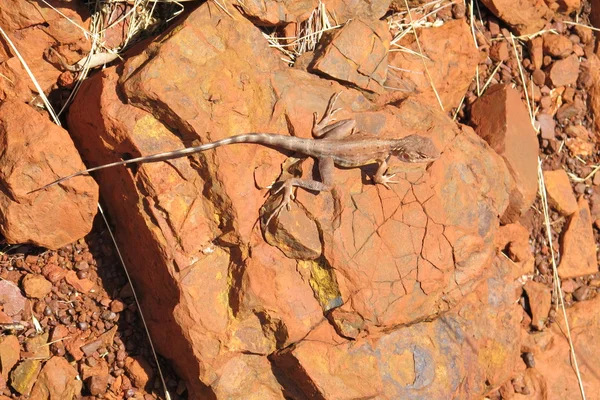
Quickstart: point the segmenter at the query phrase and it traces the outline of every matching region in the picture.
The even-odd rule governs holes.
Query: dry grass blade
[[[572,173],[567,173],[574,182],[581,183],[593,178],[596,173],[600,170],[600,165],[596,165],[593,169],[586,177],[582,178],[581,178],[576,175]]]
[[[442,111],[445,111],[440,97],[434,83],[426,63],[423,54],[422,48],[420,44],[416,30],[412,22],[412,16],[410,8],[409,8],[407,0],[404,0],[405,6],[406,7],[409,19],[411,22],[411,29],[414,35],[417,46],[421,55],[421,60],[422,58],[424,68],[428,78],[433,91],[440,106]]]
[[[527,87],[523,71],[521,60],[518,53],[515,41],[515,37],[511,34],[511,40],[513,49],[517,63],[521,80],[522,85],[526,99],[526,103],[528,108],[528,113],[529,111],[531,125],[537,130],[535,127],[535,121],[532,108],[527,90]]]
[[[571,332],[565,307],[561,288],[560,277],[558,276],[555,253],[553,246],[552,234],[549,214],[548,209],[547,193],[544,180],[541,161],[538,157],[538,176],[539,192],[542,202],[542,206],[546,233],[549,245],[552,264],[552,268],[554,283],[554,296],[556,296],[562,312],[565,323],[566,331],[566,335],[569,345],[572,360],[572,364],[576,374],[582,399],[586,399],[584,388],[571,336]]]
[[[4,30],[0,26],[0,32],[15,54],[16,55],[38,91],[39,95],[42,100],[48,111],[52,117],[56,125],[61,126],[60,122],[53,108],[49,102],[43,91],[32,72],[16,47],[10,38]]]
[[[488,78],[481,90],[481,94],[483,94],[484,93],[491,82],[493,78],[503,63],[504,62],[500,61]]]
[[[589,29],[593,31],[600,32],[600,29],[587,25],[571,21],[562,21],[563,23],[567,25],[571,25],[583,27]]]
[[[144,329],[148,338],[152,353],[156,364],[163,389],[167,400],[171,400],[160,364],[147,324],[134,286],[125,264],[122,254],[117,244],[116,240],[108,222],[108,221],[100,204],[98,204],[98,208],[114,245],[119,259],[122,265],[133,294]]]
[[[276,32],[269,34],[263,33],[263,35],[271,47],[277,48],[281,52],[288,58],[281,59],[292,66],[300,55],[315,49],[322,36],[326,32],[339,28],[344,25],[334,24],[329,18],[325,4],[319,2],[318,6],[313,10],[307,20],[299,23],[295,37],[279,37]]]

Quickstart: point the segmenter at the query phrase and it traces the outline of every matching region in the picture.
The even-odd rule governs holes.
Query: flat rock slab
[[[397,106],[379,106],[359,93],[300,70],[287,68],[262,42],[262,33],[242,17],[218,16],[205,4],[192,13],[175,29],[118,68],[105,69],[84,83],[67,116],[73,135],[91,164],[98,165],[127,156],[147,155],[250,132],[272,132],[310,138],[313,111],[322,114],[331,95],[340,91],[338,119],[354,117],[358,130],[389,139],[417,133],[431,138],[443,155],[431,165],[390,162],[398,181],[391,190],[371,184],[374,168],[335,169],[335,192],[315,194],[300,190],[290,212],[285,209],[274,232],[264,234],[258,221],[269,183],[279,176],[285,156],[274,150],[255,145],[224,146],[194,157],[102,171],[98,174],[107,208],[118,224],[117,234],[131,275],[143,293],[141,300],[158,350],[171,359],[188,382],[191,398],[236,396],[240,389],[231,381],[245,367],[253,368],[257,381],[241,380],[248,393],[257,390],[268,398],[279,398],[292,389],[279,374],[292,378],[293,371],[275,368],[270,360],[285,348],[309,346],[308,338],[324,329],[340,349],[353,347],[347,337],[395,343],[405,336],[402,326],[436,318],[463,301],[488,278],[495,252],[495,237],[499,220],[509,203],[509,192],[514,183],[504,160],[468,127],[460,128],[443,113],[410,99]],[[409,337],[416,340],[420,329],[434,336],[446,326],[469,326],[467,318],[415,330]],[[409,354],[381,354],[383,364],[409,363]],[[502,367],[492,363],[486,372],[494,382],[505,376]],[[310,250],[310,257],[299,257],[300,249],[287,258],[281,250],[291,247]],[[459,351],[438,361],[448,370]],[[303,176],[312,176],[311,161],[307,161]],[[486,305],[494,298],[483,296]],[[409,374],[398,379],[410,382]]]

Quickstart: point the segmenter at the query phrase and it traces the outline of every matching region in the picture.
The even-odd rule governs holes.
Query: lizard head
[[[397,144],[392,147],[392,154],[398,157],[401,161],[415,163],[424,163],[436,160],[441,154],[431,139],[429,138],[417,135],[411,135],[397,140]]]

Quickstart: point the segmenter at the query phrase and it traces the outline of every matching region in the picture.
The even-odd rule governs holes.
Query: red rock
[[[72,400],[79,398],[81,393],[82,385],[81,380],[77,379],[78,377],[77,371],[73,368],[65,358],[59,357],[51,357],[45,364],[40,373],[29,398],[31,400],[63,399]]]
[[[170,356],[187,385],[190,399],[203,398],[206,391],[233,390],[223,368],[236,372],[241,364],[265,366],[265,359],[241,357],[248,350],[263,353],[311,342],[305,338],[324,322],[323,314],[334,300],[344,300],[344,317],[337,325],[363,320],[358,341],[378,341],[383,332],[401,341],[404,333],[400,327],[436,318],[486,282],[496,250],[493,243],[499,220],[507,206],[511,180],[506,163],[467,127],[458,127],[447,115],[412,98],[392,106],[374,103],[356,91],[345,90],[336,83],[298,69],[282,68],[278,56],[264,45],[259,31],[244,19],[234,20],[218,15],[202,4],[159,42],[151,44],[147,51],[128,60],[122,68],[108,68],[86,79],[69,112],[69,126],[90,164],[98,165],[126,154],[149,154],[183,147],[182,139],[154,116],[164,116],[186,139],[208,142],[249,131],[269,131],[310,137],[313,111],[323,112],[329,96],[341,90],[339,118],[356,117],[360,129],[385,138],[414,133],[430,135],[444,155],[430,166],[389,162],[399,181],[390,191],[368,183],[360,169],[335,169],[338,199],[329,193],[316,194],[298,190],[296,203],[319,227],[322,255],[314,260],[293,260],[265,242],[257,219],[266,194],[255,187],[255,167],[280,171],[284,156],[273,150],[251,145],[225,146],[198,156],[203,167],[194,166],[188,158],[141,165],[135,169],[115,168],[98,174],[109,213],[118,221],[117,238],[123,244],[132,277],[143,292],[141,308],[152,312],[148,322],[157,350]],[[511,360],[514,348],[501,338],[480,357],[490,369],[476,368],[495,385],[506,373],[503,362],[492,365],[492,360]],[[272,390],[273,370],[260,369],[258,385]],[[382,362],[397,372],[395,355],[387,352]],[[341,349],[352,345],[328,325]],[[470,32],[464,21],[456,21],[448,29]],[[498,297],[504,288],[499,285],[481,298]],[[468,381],[483,383],[488,379],[479,375]],[[196,95],[207,90],[214,94],[210,99]],[[464,40],[460,45],[473,51],[474,44]],[[468,316],[480,312],[471,307],[463,310]],[[172,74],[185,64],[187,73]],[[237,89],[242,78],[244,91]],[[438,332],[449,332],[440,325]],[[511,340],[518,340],[511,329]],[[94,108],[86,99],[94,99]]]
[[[486,93],[473,104],[472,111],[472,121],[476,126],[475,130],[506,162],[516,183],[516,187],[511,194],[511,203],[502,218],[504,223],[516,220],[518,216],[527,210],[533,202],[538,191],[537,172],[538,142],[535,131],[531,125],[526,107],[521,100],[519,93],[507,85],[498,84],[488,89]]]
[[[509,56],[509,52],[508,45],[506,41],[501,41],[503,42],[496,42],[490,49],[490,58],[497,62],[500,61],[504,61],[508,60]]]
[[[598,272],[598,266],[596,260],[596,246],[592,226],[592,221],[588,204],[584,198],[580,198],[578,205],[579,209],[570,217],[569,222],[563,233],[561,247],[562,252],[560,263],[558,269],[558,273],[561,278],[569,278],[591,274]]]
[[[538,69],[537,69],[532,73],[532,77],[533,81],[536,85],[541,87],[542,86],[545,84],[546,75],[545,74],[542,70]]]
[[[310,70],[333,78],[372,92],[383,93],[383,84],[387,75],[387,59],[390,42],[390,36],[387,23],[380,21],[367,23],[359,19],[354,19],[340,29],[333,31],[330,37],[322,39],[315,51],[315,57],[310,66]],[[356,37],[371,38],[367,41],[355,41]]]
[[[517,7],[511,0],[483,0],[482,3],[495,15],[516,30],[519,35],[530,34],[541,30],[544,26],[548,17],[551,13],[544,2],[529,0],[520,1]]]
[[[549,202],[551,206],[563,215],[570,215],[574,213],[578,210],[578,204],[572,189],[568,175],[563,169],[552,171],[544,171],[543,175]]]
[[[275,2],[264,2],[252,0],[239,5],[241,12],[258,26],[280,26],[294,22],[298,22],[305,21],[318,4],[311,0]],[[337,23],[342,24],[350,19],[364,18],[368,20],[376,20],[381,19],[388,10],[390,4],[390,0],[382,0],[349,2],[341,0],[333,0],[327,3],[327,12],[331,15],[335,15]]]
[[[282,399],[281,387],[274,375],[272,373],[272,367],[270,362],[266,358],[254,355],[246,354],[242,354],[227,361],[220,370],[221,378],[214,384],[214,392],[217,399],[234,399],[236,398],[254,400],[269,400]]]
[[[20,358],[20,346],[19,341],[17,337],[13,335],[6,335],[0,342],[0,362],[2,375],[5,381],[8,381],[9,373]]]
[[[78,292],[83,293],[88,293],[95,287],[95,283],[90,280],[86,278],[81,279],[77,277],[77,273],[73,270],[69,270],[65,275],[65,279],[69,285],[73,286]]]
[[[100,376],[109,375],[109,367],[107,362],[103,359],[98,360],[96,364],[92,366],[83,363],[80,365],[80,369],[81,377],[83,381],[87,381],[89,377],[96,376]]]
[[[533,63],[535,70],[540,70],[543,66],[544,51],[543,50],[543,37],[538,36],[528,41],[528,47],[530,55],[531,62]]]
[[[512,276],[515,279],[519,279],[522,275],[531,274],[534,268],[534,259],[529,240],[529,231],[518,223],[513,224],[508,224],[500,227],[495,238],[495,245],[498,250],[507,252],[508,257],[512,260],[514,266]]]
[[[557,11],[559,12],[567,15],[579,10],[580,10],[581,6],[581,1],[579,0],[557,0],[559,7]]]
[[[548,33],[543,36],[543,47],[544,53],[554,57],[565,58],[570,55],[573,51],[573,44],[569,38],[558,34]]]
[[[138,388],[142,389],[146,388],[147,384],[152,380],[154,375],[154,371],[146,359],[142,357],[138,356],[139,357],[127,357],[125,361],[125,369],[134,386]]]
[[[539,113],[536,118],[539,124],[541,133],[541,138],[549,140],[555,139],[555,132],[556,122],[552,116],[545,113]]]
[[[544,398],[551,399],[572,398],[571,394],[579,395],[579,386],[576,375],[573,369],[573,362],[570,353],[569,344],[565,335],[566,326],[560,309],[556,318],[558,323],[550,325],[549,329],[534,335],[525,335],[527,340],[524,344],[535,356],[535,368],[541,375],[546,386]],[[581,376],[591,378],[581,379],[587,396],[593,398],[597,392],[598,382],[596,375],[597,367],[594,361],[600,358],[600,350],[597,344],[600,339],[600,320],[597,315],[600,308],[600,296],[591,300],[577,303],[566,310],[570,328],[570,332]]]
[[[532,327],[537,330],[543,330],[551,307],[551,293],[550,288],[545,285],[544,284],[532,281],[528,281],[523,287],[527,296],[531,313]]]
[[[125,306],[123,302],[117,299],[116,299],[111,302],[110,307],[111,311],[115,313],[119,313],[123,311],[125,308]]]
[[[572,55],[562,60],[555,61],[550,68],[548,76],[552,84],[556,87],[571,85],[575,84],[579,75],[579,61],[577,55]]]
[[[561,289],[566,293],[573,293],[580,285],[575,280],[571,279],[566,279],[568,280],[562,280],[561,283]]]
[[[86,381],[86,385],[90,394],[94,396],[101,395],[105,394],[108,390],[109,380],[110,377],[108,373],[104,375],[96,375],[89,377]]]
[[[392,332],[350,342],[342,342],[328,323],[324,323],[310,333],[306,340],[300,342],[273,355],[274,362],[287,379],[292,379],[307,398],[365,398],[408,399],[422,396],[433,399],[479,397],[475,394],[489,390],[484,383],[487,378],[491,386],[499,385],[511,375],[520,354],[520,336],[519,331],[520,311],[514,302],[514,285],[507,285],[503,277],[495,275],[476,292],[466,297],[456,308],[445,315],[444,321],[452,321],[453,332],[463,332],[465,328],[471,333],[468,345],[456,336],[447,334],[442,327],[448,324],[440,319],[412,325]],[[504,268],[508,262],[497,260],[493,271]],[[472,382],[468,389],[460,384],[461,380]],[[435,343],[445,343],[441,350]]]
[[[51,283],[56,283],[63,279],[66,273],[65,269],[64,269],[53,263],[47,263],[42,269],[42,273]]]
[[[388,70],[388,78],[385,83],[386,87],[396,88],[404,92],[408,90],[418,94],[421,100],[439,108],[439,103],[432,87],[436,89],[445,110],[449,110],[458,106],[472,81],[481,54],[472,41],[461,40],[471,34],[469,25],[463,20],[451,20],[436,28],[426,29],[419,31],[420,50],[416,44],[413,35],[407,35],[398,45],[413,50],[415,54],[404,51],[393,52],[389,54],[389,64],[396,68]],[[422,52],[426,57],[425,59],[417,54]],[[424,62],[427,66],[429,74],[425,71]]]
[[[23,289],[27,297],[39,299],[43,299],[46,295],[50,293],[52,289],[52,283],[45,279],[42,275],[32,274],[28,274],[22,279],[22,283]]]
[[[49,47],[57,48],[66,58],[69,64],[78,61],[82,54],[87,54],[91,47],[91,42],[83,30],[89,30],[89,13],[84,5],[75,3],[66,5],[60,1],[54,0],[48,1],[48,5],[34,2],[24,2],[17,0],[5,0],[0,11],[0,24],[11,39],[25,60],[42,89],[47,92],[56,81],[60,73],[56,65],[47,61],[44,55]],[[33,93],[38,93],[19,61],[12,52],[7,54],[8,47],[2,38],[3,45],[0,49],[0,72],[5,79],[0,79],[0,100],[4,100],[8,97],[15,98],[22,102],[30,102]]]
[[[22,296],[21,291],[15,284],[7,280],[0,280],[0,304],[2,304],[4,313],[10,316],[15,316],[23,310],[25,306],[26,299]]]
[[[4,151],[0,160],[1,183],[5,189],[0,195],[0,230],[8,243],[31,243],[44,247],[56,249],[81,238],[90,231],[97,206],[97,186],[91,177],[75,178],[52,188],[30,194],[28,192],[38,188],[58,178],[84,168],[67,132],[54,124],[27,105],[15,102],[6,101],[0,104],[0,139],[4,144]]]

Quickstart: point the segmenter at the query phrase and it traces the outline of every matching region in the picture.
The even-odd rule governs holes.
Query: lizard
[[[342,109],[333,107],[342,92],[338,92],[331,97],[320,121],[317,112],[313,113],[313,123],[312,132],[314,139],[267,133],[249,133],[237,135],[197,146],[114,162],[86,169],[58,179],[29,193],[40,191],[75,177],[85,175],[102,169],[130,164],[164,161],[202,152],[222,146],[243,143],[252,143],[283,151],[295,152],[305,157],[312,157],[317,161],[321,180],[292,177],[275,183],[269,187],[274,195],[283,191],[281,203],[272,211],[265,225],[268,225],[271,219],[279,214],[285,206],[289,210],[291,201],[295,198],[293,193],[294,187],[300,187],[310,191],[321,192],[332,191],[335,166],[346,168],[356,168],[378,163],[378,168],[372,178],[373,182],[390,189],[390,184],[399,182],[392,179],[396,174],[387,175],[388,163],[392,155],[407,163],[428,163],[438,159],[440,153],[430,138],[418,135],[411,135],[398,139],[383,139],[373,135],[356,132],[356,122],[353,118],[335,121],[334,114]]]

